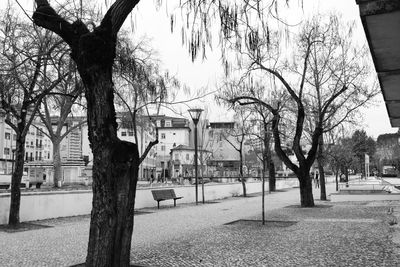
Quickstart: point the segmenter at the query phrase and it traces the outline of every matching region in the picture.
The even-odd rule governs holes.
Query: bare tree
[[[326,68],[337,71],[333,74],[329,75],[325,90],[322,93],[322,88],[308,85],[310,76],[312,60],[319,55],[321,51],[332,42],[340,42],[333,33],[336,29],[329,24],[319,20],[321,25],[312,21],[304,23],[303,27],[297,38],[297,46],[293,48],[293,56],[291,60],[279,58],[279,52],[272,52],[279,47],[278,42],[272,43],[264,39],[260,39],[261,35],[254,29],[250,28],[246,45],[248,68],[246,75],[255,71],[259,75],[272,76],[283,85],[283,91],[288,96],[286,101],[266,102],[254,96],[251,87],[245,92],[232,97],[230,101],[244,105],[255,104],[260,105],[267,109],[273,116],[272,125],[276,153],[286,166],[294,172],[299,179],[300,187],[301,205],[309,207],[314,206],[310,173],[310,169],[316,157],[320,140],[324,130],[333,126],[331,118],[334,114],[338,114],[338,107],[346,103],[351,95],[360,95],[361,91],[367,88],[364,81],[356,79],[359,77],[356,68],[349,70],[343,63],[343,59],[347,57],[342,48],[331,54],[325,61]],[[293,162],[283,148],[281,131],[282,127],[282,105],[286,106],[289,111],[293,112],[294,128],[292,148],[298,164]],[[304,153],[304,148],[307,119],[310,114],[314,121],[310,133],[310,145],[308,151]],[[317,111],[313,113],[312,99],[320,99]],[[352,59],[351,63],[356,65],[355,60],[359,58],[360,54],[356,54]],[[343,64],[335,64],[339,61]],[[297,79],[297,85],[293,85]],[[364,69],[358,71],[363,73]]]
[[[320,180],[321,200],[326,200],[326,193],[324,169],[324,164],[325,160],[324,155],[324,135],[333,130],[344,123],[348,123],[355,122],[355,117],[358,113],[359,108],[365,106],[379,93],[376,83],[370,86],[369,78],[371,71],[370,59],[368,56],[368,50],[366,46],[359,47],[352,37],[353,29],[354,25],[341,23],[339,16],[333,14],[327,17],[316,16],[309,22],[311,28],[321,32],[326,32],[323,42],[323,45],[313,46],[310,53],[309,62],[309,66],[306,77],[306,83],[311,87],[315,89],[315,94],[310,95],[310,103],[308,112],[316,115],[314,119],[310,116],[312,126],[323,111],[323,105],[329,95],[333,92],[339,92],[343,84],[351,85],[352,89],[342,93],[338,96],[327,111],[322,125],[324,134],[320,136],[318,147],[317,158]]]
[[[80,98],[83,92],[83,86],[79,77],[76,76],[76,70],[73,62],[69,62],[62,58],[65,56],[63,54],[60,60],[64,62],[64,68],[68,69],[69,75],[53,90],[53,94],[43,97],[42,102],[42,108],[38,110],[38,114],[40,117],[47,130],[41,132],[51,140],[53,147],[54,186],[57,187],[61,186],[60,182],[62,177],[62,166],[60,150],[60,146],[65,137],[85,124],[87,120],[83,119],[72,125],[72,112],[73,106],[77,104],[77,99]],[[67,49],[62,52],[67,54]],[[57,116],[54,115],[58,112]]]
[[[244,161],[243,157],[245,152],[244,150],[244,146],[246,139],[250,133],[251,129],[250,120],[251,113],[245,108],[239,107],[235,109],[235,124],[234,128],[226,130],[222,135],[225,140],[238,152],[239,156],[239,180],[241,181],[243,192],[243,197],[247,197],[246,186],[246,179],[243,170]]]
[[[71,56],[76,64],[85,88],[89,134],[89,139],[94,156],[93,167],[93,207],[91,217],[88,251],[86,266],[129,266],[129,258],[133,225],[133,213],[138,171],[140,161],[137,145],[119,140],[117,136],[117,125],[115,116],[114,97],[114,85],[112,79],[112,69],[116,53],[117,35],[127,17],[140,0],[116,0],[109,8],[98,26],[91,24],[90,30],[80,19],[71,21],[57,13],[51,6],[47,0],[34,0],[37,6],[33,16],[34,23],[57,34],[67,43],[71,50]],[[211,20],[206,19],[215,17],[215,13],[219,11],[224,33],[228,28],[227,22],[231,16],[230,7],[236,6],[230,2],[202,1],[186,1],[181,5],[188,10],[188,14],[193,14],[194,19],[202,22],[189,25],[199,25],[198,30],[193,30],[190,35],[189,50],[193,57],[197,56],[200,47],[205,49],[206,41],[200,41],[200,34],[204,40],[210,39],[209,28]],[[248,0],[240,4],[250,10],[260,1],[254,1],[250,7]],[[258,8],[258,13],[263,13]],[[173,24],[173,16],[170,23]],[[268,9],[274,10],[273,6]]]
[[[51,60],[62,42],[50,32],[41,30],[37,27],[31,29],[29,24],[22,22],[17,16],[13,14],[12,8],[8,7],[0,24],[1,35],[0,74],[0,97],[1,103],[0,107],[5,111],[6,115],[5,122],[13,129],[16,134],[16,155],[11,184],[11,198],[9,220],[9,225],[16,226],[20,221],[19,215],[21,194],[20,189],[20,184],[23,173],[25,153],[25,142],[26,136],[43,99],[48,94],[65,78],[66,74],[60,67],[60,63],[56,61]]]

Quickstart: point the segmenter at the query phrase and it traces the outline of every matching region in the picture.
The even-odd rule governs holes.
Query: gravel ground
[[[390,217],[387,213],[387,203],[382,203],[378,206],[370,206],[355,204],[339,204],[325,208],[282,208],[267,213],[267,223],[262,225],[258,216],[252,217],[253,221],[240,221],[236,223],[208,228],[200,231],[196,231],[182,238],[176,238],[149,248],[137,248],[130,258],[135,264],[147,266],[400,266],[400,255],[391,239],[393,231],[387,222]],[[286,225],[278,221],[297,222],[291,226]],[[395,206],[399,208],[400,202]]]
[[[205,205],[179,204],[175,209],[172,203],[166,204],[159,210],[155,208],[142,210],[136,215],[131,257],[132,264],[147,266],[400,266],[399,244],[393,242],[393,235],[400,232],[396,226],[390,226],[389,222],[393,221],[393,215],[388,214],[389,207],[393,207],[395,211],[400,211],[400,201],[382,202],[333,203],[317,201],[317,208],[298,208],[299,195],[298,188],[271,194],[266,197],[267,218],[268,222],[264,226],[255,220],[260,220],[260,196],[247,198],[232,198]],[[72,217],[40,221],[34,223],[52,227],[12,233],[0,231],[0,266],[70,266],[84,262],[87,246],[89,223],[89,216]],[[330,184],[327,188],[331,193],[335,186]],[[315,193],[317,200],[319,195]]]

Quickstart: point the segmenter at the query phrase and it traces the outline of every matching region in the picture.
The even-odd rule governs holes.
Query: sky
[[[212,51],[207,52],[207,61],[198,60],[193,63],[186,49],[181,43],[181,36],[179,30],[171,34],[170,25],[170,21],[165,8],[171,10],[176,0],[163,1],[169,6],[164,6],[157,11],[153,1],[146,1],[142,0],[135,9],[133,14],[126,26],[134,26],[133,37],[139,39],[144,35],[151,40],[151,46],[158,52],[157,56],[162,63],[162,67],[167,70],[194,91],[205,88],[209,91],[213,91],[217,89],[223,75],[220,58],[219,48],[214,46]],[[342,14],[344,19],[349,20],[354,20],[357,26],[355,35],[361,42],[365,42],[365,35],[362,27],[358,9],[355,0],[337,0],[333,1],[321,0],[303,0],[303,9],[295,8],[279,13],[283,16],[293,19],[293,22],[298,21],[316,11],[324,12],[334,10]],[[382,95],[380,94],[375,100],[376,104],[362,111],[364,122],[360,128],[365,129],[369,135],[375,138],[380,134],[386,133],[397,132],[397,128],[391,128]],[[213,96],[210,96],[202,101],[189,104],[204,108],[208,105],[211,109],[208,113],[209,119],[213,121],[226,121],[231,119],[232,113],[227,112],[225,108],[216,106],[213,102]],[[28,14],[32,14],[33,0],[18,0],[26,10]],[[179,110],[182,114],[182,116],[189,117],[185,106]],[[99,3],[112,3],[112,0],[98,0]],[[6,4],[6,0],[1,0],[0,9]],[[50,3],[55,3],[55,0],[51,0]],[[295,0],[293,2],[299,2]]]

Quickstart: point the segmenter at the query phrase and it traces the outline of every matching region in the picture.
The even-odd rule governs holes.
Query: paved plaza
[[[244,198],[237,197],[214,201],[206,204],[179,204],[173,208],[173,202],[163,204],[160,210],[153,208],[140,210],[135,217],[135,223],[131,259],[132,265],[145,266],[400,266],[399,231],[398,226],[393,224],[395,216],[400,209],[400,201],[350,202],[331,203],[327,201],[318,201],[320,193],[314,192],[316,208],[299,208],[299,189],[295,188],[268,194],[266,198],[266,225],[261,225],[261,195]],[[0,266],[69,266],[82,263],[85,259],[88,238],[89,216],[76,217],[39,221],[33,223],[50,227],[11,233],[0,231]],[[334,184],[328,184],[328,194],[334,190]]]

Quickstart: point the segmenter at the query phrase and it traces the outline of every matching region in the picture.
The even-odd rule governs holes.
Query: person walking
[[[315,177],[315,188],[319,188],[319,174],[320,173],[316,172]]]

